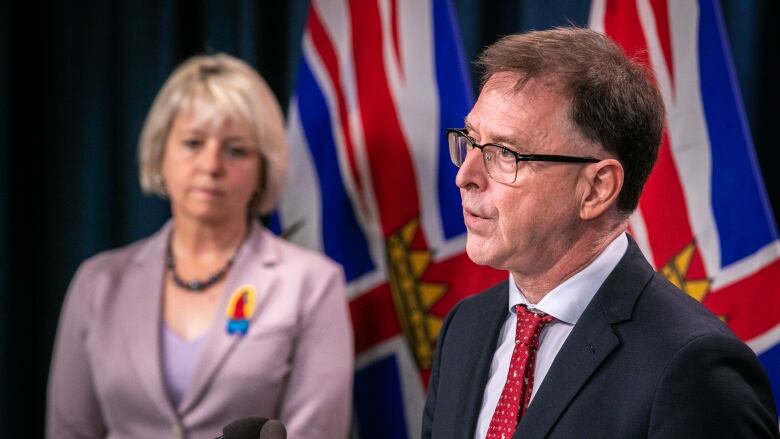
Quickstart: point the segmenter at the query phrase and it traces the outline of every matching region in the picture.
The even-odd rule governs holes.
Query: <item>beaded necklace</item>
[[[176,271],[175,265],[175,261],[172,249],[172,233],[170,233],[167,241],[165,263],[167,269],[171,272],[174,283],[179,287],[188,291],[197,292],[202,292],[223,279],[232,265],[241,246],[240,242],[235,250],[224,266],[205,280],[199,280],[195,279],[188,281],[182,279]]]

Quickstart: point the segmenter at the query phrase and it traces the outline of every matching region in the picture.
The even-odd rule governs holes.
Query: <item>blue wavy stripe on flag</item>
[[[400,374],[400,369],[394,354],[375,362],[356,372],[355,376],[354,395],[355,410],[357,415],[357,426],[361,438],[384,439],[405,439],[410,436],[407,430],[407,423],[405,418],[404,403]],[[412,437],[418,436],[415,432]]]
[[[464,62],[464,58],[458,35],[455,15],[449,0],[434,0],[433,7],[436,77],[438,87],[440,123],[440,151],[438,163],[438,192],[441,220],[445,240],[465,233],[465,227],[462,217],[461,198],[458,190],[454,183],[457,169],[451,162],[444,130],[448,128],[459,128],[463,126],[465,117],[473,102],[473,97],[471,85]]]
[[[351,281],[375,269],[369,251],[367,239],[356,217],[354,208],[344,186],[338,162],[336,144],[332,127],[332,120],[325,98],[304,56],[300,63],[296,84],[297,106],[304,134],[311,153],[321,191],[321,211],[323,251],[331,258],[341,264],[344,268],[346,280]]]
[[[720,10],[711,0],[702,0],[700,4],[700,19],[698,32],[700,85],[711,149],[712,168],[711,181],[711,202],[720,241],[721,266],[725,267],[755,253],[778,238],[774,221],[757,164],[749,131],[739,95]]]

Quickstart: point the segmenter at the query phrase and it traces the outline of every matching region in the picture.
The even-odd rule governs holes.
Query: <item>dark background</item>
[[[0,1],[0,434],[7,437],[43,437],[46,379],[61,300],[78,263],[97,252],[125,244],[151,233],[169,216],[167,202],[142,196],[137,183],[136,140],[147,110],[166,77],[179,62],[196,53],[223,51],[239,56],[254,65],[268,81],[285,109],[291,92],[309,1],[195,1],[173,0],[62,1],[47,4]],[[780,206],[776,118],[773,107],[779,100],[777,55],[780,51],[777,2],[722,0],[722,4],[742,94],[759,161],[777,219]],[[472,62],[480,49],[501,35],[570,22],[586,25],[590,1],[455,0],[467,59]]]

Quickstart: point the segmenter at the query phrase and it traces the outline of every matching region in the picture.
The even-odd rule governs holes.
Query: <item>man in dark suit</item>
[[[705,308],[655,273],[625,229],[656,159],[663,128],[664,108],[660,94],[642,67],[629,60],[609,38],[585,29],[562,28],[506,37],[485,50],[479,60],[485,71],[481,92],[462,129],[448,131],[451,157],[459,169],[456,181],[462,194],[468,254],[474,262],[509,271],[509,280],[458,304],[449,314],[441,330],[423,418],[422,438],[673,438],[738,438],[779,437],[775,406],[766,375],[754,353]]]

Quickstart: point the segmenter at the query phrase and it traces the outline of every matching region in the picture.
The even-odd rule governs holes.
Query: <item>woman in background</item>
[[[339,267],[324,256],[294,246],[267,232],[255,217],[273,210],[286,174],[287,152],[281,110],[267,84],[250,66],[235,58],[223,54],[193,57],[176,69],[157,96],[148,115],[139,142],[141,188],[170,200],[172,218],[156,234],[133,244],[92,257],[81,265],[69,288],[61,315],[49,379],[47,409],[47,438],[215,438],[229,422],[247,416],[273,417],[285,423],[290,438],[346,438],[350,418],[353,351],[343,276]]]

